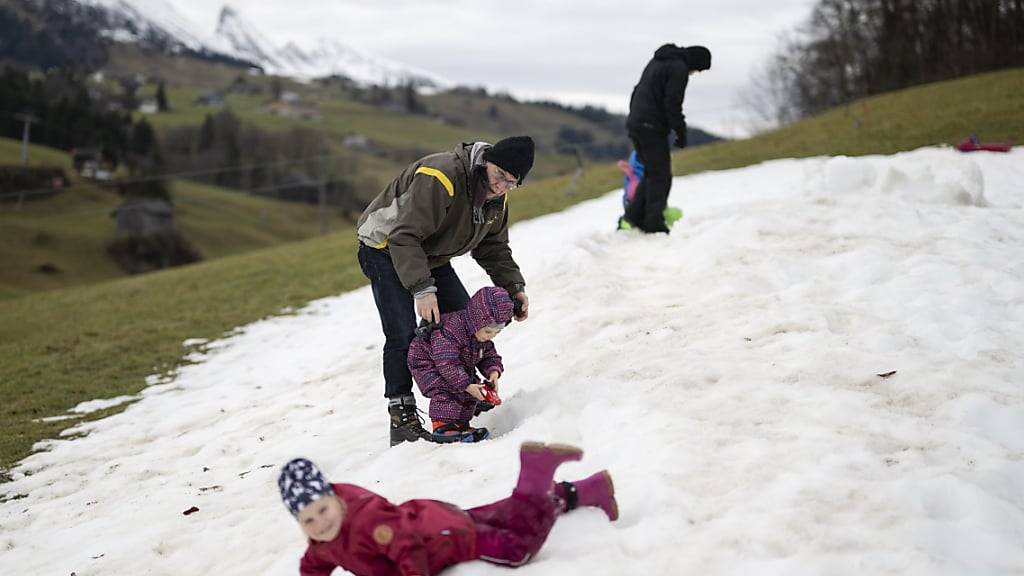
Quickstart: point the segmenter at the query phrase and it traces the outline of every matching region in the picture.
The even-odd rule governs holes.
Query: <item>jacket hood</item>
[[[512,320],[514,307],[511,298],[505,289],[494,287],[484,287],[477,291],[470,300],[467,309],[469,322],[474,332],[493,324],[506,324]]]
[[[698,46],[682,47],[671,44],[665,44],[656,50],[654,58],[658,60],[665,60],[676,59],[684,61],[690,69],[701,71],[711,69],[711,53],[705,46]]]
[[[473,221],[478,224],[484,222],[484,214],[483,207],[487,199],[487,188],[480,185],[475,175],[478,169],[482,171],[484,161],[483,156],[486,151],[492,148],[492,145],[486,142],[479,141],[472,143],[463,143],[457,148],[456,153],[462,162],[466,172],[468,185],[467,189],[473,209]]]
[[[483,160],[482,156],[485,151],[493,146],[489,143],[481,141],[478,141],[473,143],[464,143],[462,147],[469,147],[469,167],[471,168],[483,164]]]
[[[685,49],[673,44],[666,44],[656,49],[654,56],[655,59],[663,60],[674,59],[684,59]]]

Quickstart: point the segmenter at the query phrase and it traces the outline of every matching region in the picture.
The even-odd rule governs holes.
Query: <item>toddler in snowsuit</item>
[[[498,380],[504,371],[501,359],[491,341],[512,319],[514,311],[513,301],[505,289],[494,287],[485,287],[475,292],[466,309],[442,315],[440,326],[432,330],[427,336],[414,338],[408,350],[408,366],[423,395],[430,398],[429,416],[433,424],[433,438],[435,442],[476,442],[487,438],[489,434],[486,428],[471,428],[469,422],[483,402],[487,388],[497,389]],[[481,383],[477,370],[487,379]]]
[[[559,515],[580,506],[600,507],[612,521],[618,518],[618,511],[611,478],[607,471],[601,471],[581,481],[553,483],[553,476],[560,463],[582,459],[582,450],[571,446],[527,442],[520,447],[520,477],[510,497],[487,505],[466,510],[445,502],[421,499],[408,501],[397,506],[377,494],[352,484],[330,484],[310,461],[301,458],[290,461],[282,470],[278,482],[283,501],[309,539],[307,549],[300,563],[300,575],[305,576],[327,576],[339,566],[359,576],[412,575],[429,576],[452,564],[479,559],[492,563],[515,567],[525,564],[539,551]]]

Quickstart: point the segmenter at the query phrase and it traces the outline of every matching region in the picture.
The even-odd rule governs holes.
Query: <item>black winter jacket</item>
[[[668,133],[671,129],[678,135],[685,136],[686,126],[685,117],[681,110],[690,71],[690,67],[684,57],[684,48],[669,44],[665,44],[656,51],[652,60],[648,63],[632,93],[627,121],[627,127],[629,131],[644,130]]]

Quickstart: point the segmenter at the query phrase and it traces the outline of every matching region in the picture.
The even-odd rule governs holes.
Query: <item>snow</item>
[[[435,87],[447,82],[426,71],[367,54],[333,39],[321,38],[310,41],[305,48],[291,42],[279,48],[256,26],[237,9],[227,5],[222,6],[215,31],[208,33],[182,15],[166,0],[83,0],[88,4],[105,8],[115,15],[114,28],[104,33],[113,40],[123,42],[137,41],[147,33],[168,37],[193,50],[217,52],[260,65],[268,73],[305,80],[337,74],[342,74],[361,84],[396,85],[412,81],[419,86]]]
[[[84,0],[86,4],[104,7],[134,23],[138,30],[134,34],[131,30],[121,29],[114,31],[113,39],[117,41],[131,41],[137,39],[138,34],[143,34],[148,30],[166,33],[190,49],[199,50],[209,45],[211,41],[210,36],[199,32],[198,27],[178,12],[171,3],[166,0],[103,0]]]
[[[0,510],[0,574],[295,574],[305,542],[280,502],[275,483],[279,465],[300,454],[318,462],[332,480],[359,483],[397,502],[414,497],[443,499],[469,507],[507,496],[517,472],[516,448],[525,440],[572,442],[586,449],[584,461],[565,466],[559,477],[571,480],[608,467],[615,479],[622,518],[613,524],[592,508],[561,517],[540,555],[516,574],[1019,574],[1024,572],[1024,263],[1024,153],[962,156],[949,149],[930,148],[891,156],[787,160],[675,179],[672,201],[687,213],[668,237],[613,232],[621,191],[512,228],[512,247],[529,283],[531,318],[504,331],[496,341],[509,369],[503,380],[504,405],[478,418],[496,437],[480,445],[441,446],[417,443],[389,449],[379,369],[382,338],[369,290],[365,288],[314,302],[295,314],[255,322],[203,347],[200,361],[154,381],[124,413],[74,428],[88,436],[54,441],[16,468]],[[461,258],[455,266],[471,292],[487,280],[471,260]],[[450,575],[507,574],[506,569],[477,562],[453,568]]]

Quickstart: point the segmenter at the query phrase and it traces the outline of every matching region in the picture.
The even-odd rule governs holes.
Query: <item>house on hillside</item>
[[[166,198],[134,197],[125,197],[120,206],[110,214],[116,221],[117,232],[115,240],[108,246],[108,253],[123,268],[133,274],[146,272],[201,261],[203,256],[182,235],[175,227],[174,207]]]
[[[371,141],[366,135],[360,134],[354,134],[345,137],[342,141],[342,145],[350,149],[367,150],[370,148]]]
[[[266,105],[261,108],[262,111],[269,114],[286,118],[296,118],[311,121],[319,121],[321,117],[320,113],[315,105],[303,102],[297,99],[286,100],[282,94],[282,98]]]
[[[75,170],[81,177],[92,180],[103,181],[108,181],[112,179],[117,166],[117,163],[112,159],[104,155],[100,150],[92,148],[77,148],[71,150],[72,164]]]
[[[225,104],[224,93],[220,91],[211,91],[201,95],[195,99],[195,103],[203,106],[212,107],[223,107]]]
[[[132,198],[126,200],[112,212],[111,216],[115,219],[118,235],[140,236],[148,234],[171,233],[175,232],[174,213],[174,208],[168,201],[161,199],[150,199]]]
[[[138,109],[139,112],[143,114],[155,114],[159,112],[159,106],[157,101],[153,98],[146,98],[140,102]]]

